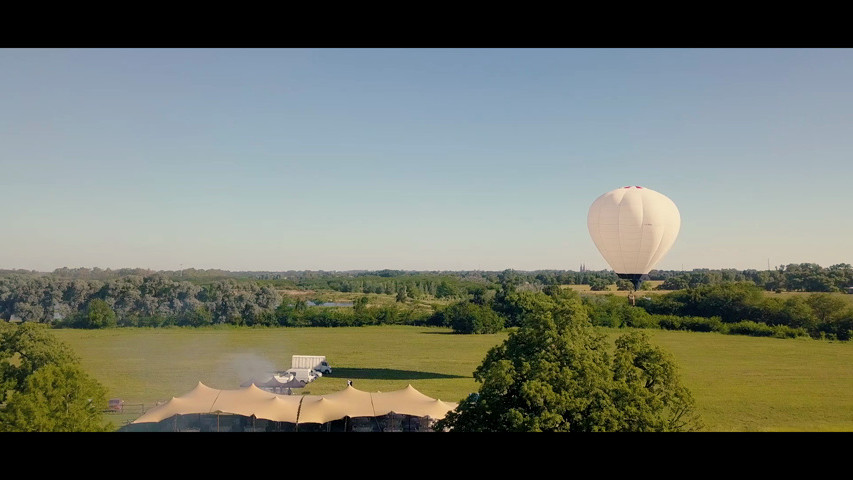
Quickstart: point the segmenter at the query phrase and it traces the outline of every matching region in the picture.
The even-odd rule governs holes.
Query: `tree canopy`
[[[463,301],[452,304],[443,313],[445,322],[457,333],[476,334],[482,334],[495,333],[503,329],[504,325],[504,319],[495,312],[492,308],[467,301]]]
[[[55,338],[44,325],[32,323],[24,323],[18,326],[5,322],[0,322],[0,387],[0,404],[7,399],[8,392],[22,389],[26,379],[41,367],[51,364],[76,363],[79,359],[69,347]]]
[[[87,432],[108,430],[111,426],[102,422],[101,415],[107,405],[105,389],[80,367],[78,358],[68,346],[55,338],[44,325],[33,323],[15,325],[0,321],[0,404],[5,404],[0,410],[0,431],[29,432]]]
[[[643,333],[633,333],[619,337],[614,347],[590,324],[580,300],[573,296],[556,297],[539,294],[534,298],[526,298],[522,325],[502,344],[491,349],[474,373],[475,380],[482,384],[479,392],[462,401],[459,407],[435,425],[438,430],[473,432],[515,432],[556,431],[569,432],[620,431],[687,431],[701,428],[690,392],[680,383],[675,362],[667,353],[652,345]]]
[[[40,368],[27,378],[21,390],[13,394],[0,414],[0,430],[12,432],[91,432],[108,431],[111,427],[102,422],[102,412],[106,404],[106,390],[95,380],[84,372],[79,365],[71,363],[49,364]]]

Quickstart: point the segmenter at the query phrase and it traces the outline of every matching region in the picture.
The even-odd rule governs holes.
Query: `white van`
[[[291,368],[286,372],[292,374],[295,380],[304,382],[309,383],[313,381],[320,376],[319,372],[309,368]]]

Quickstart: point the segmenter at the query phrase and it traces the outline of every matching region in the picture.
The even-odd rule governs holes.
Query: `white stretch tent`
[[[204,414],[233,414],[280,422],[298,423],[325,423],[349,417],[377,417],[392,413],[437,419],[444,418],[448,412],[456,408],[458,404],[441,401],[424,395],[410,385],[398,391],[372,393],[358,390],[349,385],[344,390],[325,395],[279,395],[262,390],[253,384],[237,390],[219,390],[208,387],[199,382],[195,389],[180,397],[174,397],[166,403],[153,408],[131,423],[135,424],[159,422],[175,415]]]
[[[406,388],[392,392],[372,394],[375,412],[379,416],[391,413],[421,417],[427,416],[437,419],[444,418],[448,411],[455,409],[458,404],[454,403],[447,403],[427,396],[418,391],[409,384]]]
[[[303,403],[302,411],[300,412],[299,423],[325,423],[347,417],[372,417],[377,416],[373,406],[373,394],[358,390],[351,386],[341,391],[321,396],[318,401]]]

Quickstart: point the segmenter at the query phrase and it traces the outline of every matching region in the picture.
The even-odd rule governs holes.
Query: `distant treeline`
[[[853,335],[853,305],[837,295],[826,293],[790,296],[768,296],[756,285],[746,282],[732,282],[695,287],[663,294],[652,294],[639,298],[633,307],[625,297],[611,294],[579,296],[578,292],[553,286],[547,287],[540,292],[501,289],[490,301],[479,303],[474,299],[459,302],[437,312],[427,323],[448,326],[461,333],[493,333],[507,327],[520,326],[526,313],[534,310],[531,305],[544,302],[552,309],[559,308],[560,302],[580,297],[590,322],[596,326],[614,327],[653,328],[786,338],[807,336],[818,339],[850,340]]]
[[[145,277],[156,275],[175,281],[204,285],[226,280],[242,282],[257,282],[281,288],[326,289],[343,292],[394,294],[404,285],[413,297],[420,294],[438,296],[444,295],[438,289],[443,282],[457,293],[482,287],[494,288],[504,279],[511,277],[516,284],[532,290],[540,290],[547,285],[612,285],[618,283],[618,277],[611,271],[572,270],[498,271],[410,271],[398,270],[358,271],[230,271],[215,269],[187,269],[172,271],[156,271],[138,268],[111,269],[62,267],[49,273],[26,270],[0,270],[0,278],[13,276],[31,278],[49,276],[65,279],[109,281],[129,276]],[[778,266],[768,270],[706,269],[694,269],[690,271],[670,270],[654,270],[649,273],[649,280],[664,281],[657,289],[674,290],[731,282],[750,282],[765,290],[776,291],[833,292],[853,287],[853,266],[842,262],[826,268],[811,262]]]
[[[222,280],[203,286],[188,282],[178,282],[157,274],[146,276],[130,275],[104,281],[96,280],[69,279],[54,275],[0,277],[0,318],[67,326],[147,325],[168,322],[175,324],[245,323],[281,305],[281,296],[273,287],[252,282],[238,282],[234,280]],[[109,318],[96,320],[94,325],[88,325],[84,318],[92,309],[93,303],[100,314]]]
[[[594,323],[602,325],[648,327],[681,330],[704,331],[761,336],[792,337],[797,336],[843,340],[850,340],[853,335],[853,304],[836,295],[820,292],[807,295],[775,296],[765,294],[759,286],[749,282],[729,282],[712,285],[703,285],[658,295],[651,295],[638,298],[635,309],[624,305],[624,299],[589,296],[583,300],[598,314],[590,316]]]
[[[51,324],[55,326],[94,328],[109,326],[146,326],[227,324],[238,325],[352,325],[402,323],[419,324],[435,312],[435,307],[417,308],[410,304],[417,300],[462,300],[472,298],[482,303],[493,296],[504,283],[518,290],[539,290],[543,285],[536,278],[509,270],[501,272],[408,272],[389,270],[370,272],[229,272],[218,270],[187,270],[176,272],[154,272],[143,269],[110,269],[62,268],[50,273],[16,270],[0,271],[0,319]],[[362,294],[392,294],[397,302],[387,306],[367,305],[360,301],[352,308],[311,308],[306,300],[321,302],[329,291]],[[563,280],[575,282],[606,278],[615,282],[616,276],[611,272],[579,272],[576,276],[563,271]],[[282,297],[278,289],[292,289],[314,292],[301,298]]]
[[[695,270],[691,272],[661,272],[657,275],[665,282],[658,287],[662,290],[677,290],[696,287],[702,285],[712,285],[727,282],[748,282],[768,291],[833,292],[844,291],[848,288],[853,286],[853,268],[850,264],[842,263],[825,268],[813,263],[781,265],[772,270],[746,270],[740,271],[731,269],[715,270]]]
[[[708,285],[736,282],[751,283],[766,291],[831,292],[845,291],[853,285],[853,268],[850,264],[842,263],[825,268],[813,263],[780,265],[771,270],[703,269],[695,269],[690,271],[652,270],[648,276],[648,280],[663,281],[656,289],[661,290],[678,290]],[[591,285],[593,290],[603,290],[610,285],[622,283],[612,271],[558,271],[554,270],[527,272],[509,270],[489,276],[489,280],[496,281],[502,276],[511,276],[517,284],[532,287],[537,290],[549,285]]]
[[[133,275],[104,282],[97,280],[70,280],[46,276],[31,278],[14,277],[0,278],[0,319],[16,321],[46,323],[56,327],[80,328],[195,326],[222,324],[245,326],[355,326],[377,324],[425,324],[432,311],[405,303],[368,307],[366,296],[357,299],[352,307],[312,307],[309,299],[282,297],[272,286],[224,279],[202,287],[188,282],[175,282],[157,274],[143,277]]]
[[[116,326],[195,326],[219,324],[255,326],[345,326],[396,324],[448,326],[465,333],[484,333],[518,325],[527,294],[554,296],[567,294],[559,285],[588,284],[595,288],[620,282],[611,271],[506,271],[417,272],[393,270],[346,272],[234,272],[190,269],[172,272],[154,272],[142,269],[62,269],[47,273],[19,270],[0,270],[0,319],[44,323],[60,327],[97,328]],[[647,327],[782,336],[807,336],[849,340],[853,326],[853,308],[841,299],[822,292],[834,292],[853,284],[853,270],[847,263],[824,268],[814,264],[790,264],[771,271],[695,270],[691,272],[653,271],[649,278],[663,281],[662,288],[674,290],[667,294],[642,293],[635,307],[630,307],[623,296],[583,296],[591,321],[597,325]],[[310,301],[319,301],[330,291],[364,294],[355,299],[353,307],[312,307]],[[791,290],[817,292],[808,296],[767,297],[761,290]],[[395,295],[396,303],[369,306],[367,294]],[[281,295],[277,289],[315,290],[314,296],[297,298]]]

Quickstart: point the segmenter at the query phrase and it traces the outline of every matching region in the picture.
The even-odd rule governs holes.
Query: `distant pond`
[[[306,301],[307,306],[333,307],[352,307],[354,302],[326,302],[319,304],[312,301]]]

